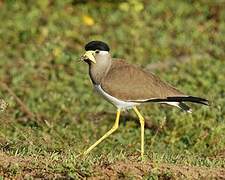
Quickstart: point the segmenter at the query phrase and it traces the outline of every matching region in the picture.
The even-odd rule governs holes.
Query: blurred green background
[[[171,168],[161,168],[167,164],[193,167],[193,172],[197,171],[195,167],[205,167],[207,172],[212,168],[218,168],[218,172],[222,171],[225,179],[225,172],[221,170],[225,167],[225,88],[225,0],[219,0],[176,0],[172,1],[162,0],[130,0],[126,1],[44,0],[0,0],[0,98],[5,100],[8,104],[7,110],[0,113],[0,176],[13,178],[30,177],[64,178],[105,177],[106,172],[104,168],[120,162],[129,164],[136,163],[143,168],[138,160],[140,149],[140,128],[136,117],[133,112],[123,114],[119,130],[101,144],[87,158],[77,158],[77,155],[98,139],[113,125],[115,108],[103,100],[94,92],[89,78],[86,64],[79,62],[79,58],[84,52],[84,45],[91,40],[101,40],[107,42],[110,46],[113,57],[124,58],[130,63],[136,64],[151,71],[188,94],[208,98],[211,103],[211,107],[205,107],[193,105],[193,111],[191,115],[182,112],[178,109],[166,106],[150,104],[141,108],[142,113],[146,116],[147,126],[145,136],[146,163],[153,163],[152,170],[143,169],[142,174],[132,170],[116,169],[111,168],[116,178],[121,177],[172,178],[178,177],[177,171]],[[181,174],[179,177],[193,178],[191,173]],[[197,177],[204,177],[204,173],[200,173]]]

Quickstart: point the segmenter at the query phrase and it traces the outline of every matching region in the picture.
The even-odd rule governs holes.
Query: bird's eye
[[[98,53],[101,51],[97,50],[94,52],[98,54]]]

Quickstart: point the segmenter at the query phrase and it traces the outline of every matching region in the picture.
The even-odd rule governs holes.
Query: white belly
[[[132,102],[128,102],[121,100],[118,99],[105,92],[101,87],[100,85],[94,85],[94,87],[98,93],[102,95],[106,100],[116,106],[117,108],[122,109],[130,109],[135,106],[139,105],[141,103]]]

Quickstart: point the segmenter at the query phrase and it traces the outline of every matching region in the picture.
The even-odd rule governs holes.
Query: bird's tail
[[[201,104],[209,106],[207,105],[209,105],[209,101],[207,99],[199,98],[201,97],[187,96],[178,96],[176,97],[168,97],[167,96],[166,101],[175,102],[189,102]]]
[[[150,99],[143,101],[146,102],[189,102],[201,104],[206,105],[207,105],[208,107],[209,103],[207,99],[199,98],[201,97],[187,96],[173,96],[169,97],[160,99],[159,98],[155,99]]]
[[[172,96],[174,97],[169,97],[160,99],[156,98],[158,99],[149,99],[142,101],[139,102],[152,102],[165,103],[171,105],[176,106],[185,111],[190,112],[191,112],[191,108],[183,102],[189,102],[201,104],[209,106],[207,105],[209,105],[209,101],[207,99],[199,98],[201,97],[187,96]],[[136,102],[138,102],[137,100]]]

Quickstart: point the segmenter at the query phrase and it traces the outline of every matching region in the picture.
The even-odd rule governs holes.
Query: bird
[[[140,112],[137,107],[143,104],[150,103],[161,103],[171,105],[179,108],[187,112],[192,113],[191,108],[185,102],[190,102],[205,105],[209,105],[209,100],[199,97],[187,95],[166,82],[163,81],[158,77],[152,73],[132,64],[127,63],[126,60],[120,59],[112,58],[108,44],[102,41],[96,40],[88,42],[85,46],[85,53],[81,57],[81,61],[88,64],[88,70],[90,78],[95,90],[106,100],[112,104],[117,108],[115,122],[111,129],[92,145],[88,149],[83,152],[83,155],[87,155],[91,151],[101,142],[118,129],[121,111],[131,109],[135,112],[139,120],[141,128],[141,158],[144,159],[144,132],[145,120]]]

